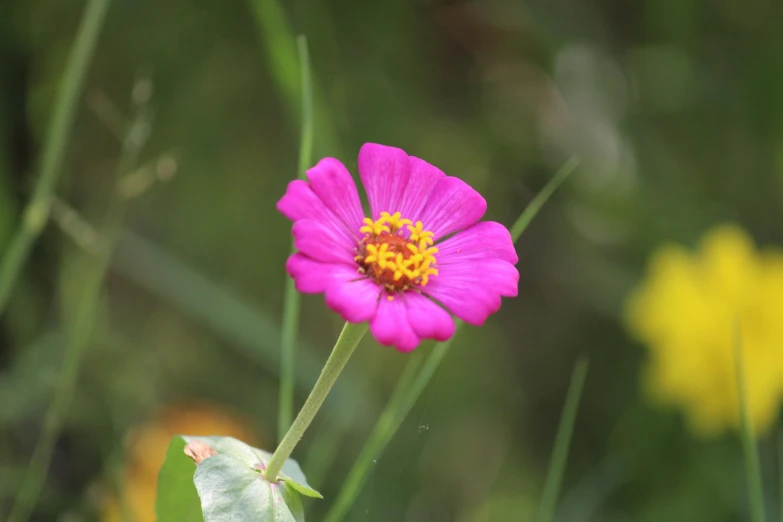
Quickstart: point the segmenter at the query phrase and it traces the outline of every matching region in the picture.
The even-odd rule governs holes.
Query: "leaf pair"
[[[322,499],[320,494],[307,484],[305,476],[297,463],[289,459],[284,465],[277,482],[271,484],[262,474],[273,454],[252,447],[232,437],[201,437],[177,436],[172,439],[159,475],[156,508],[158,522],[225,522],[242,520],[265,522],[304,522],[304,514],[299,494]]]

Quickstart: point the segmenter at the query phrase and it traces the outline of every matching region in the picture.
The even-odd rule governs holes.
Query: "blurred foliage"
[[[783,297],[783,258],[779,251],[767,251],[760,255],[744,232],[736,227],[722,226],[711,230],[703,239],[698,253],[694,255],[673,244],[657,251],[651,263],[648,277],[629,302],[628,319],[630,329],[651,347],[650,363],[647,368],[647,386],[651,395],[662,402],[680,406],[686,411],[690,425],[699,435],[710,436],[730,428],[737,430],[740,424],[738,387],[731,384],[736,371],[733,330],[740,327],[747,384],[749,418],[755,432],[768,433],[776,420],[783,394],[783,353],[779,348],[783,343],[783,327],[777,306]]]
[[[204,436],[219,433],[246,441],[250,444],[258,444],[258,437],[248,421],[233,413],[224,405],[202,403],[197,405],[189,404],[177,404],[169,406],[147,422],[133,430],[127,439],[124,459],[125,463],[121,472],[117,492],[106,497],[100,520],[104,522],[122,522],[125,515],[139,522],[155,522],[155,503],[158,473],[162,465],[172,437],[185,433]]]
[[[74,403],[60,439],[34,520],[96,519],[102,507],[98,491],[113,480],[127,433],[169,402],[217,402],[250,418],[268,449],[275,434],[283,267],[290,246],[289,225],[273,206],[296,173],[298,127],[295,43],[282,28],[308,35],[316,94],[315,157],[337,156],[355,173],[357,150],[366,140],[398,146],[466,180],[488,198],[488,218],[510,224],[563,161],[577,152],[584,162],[520,241],[520,293],[481,329],[466,329],[375,469],[349,520],[493,521],[534,515],[574,359],[588,353],[591,367],[575,428],[560,511],[562,521],[733,521],[747,518],[740,440],[733,431],[705,441],[690,434],[680,411],[651,405],[639,384],[647,352],[623,331],[622,308],[653,250],[670,240],[691,248],[716,222],[736,222],[762,247],[782,244],[783,115],[781,67],[783,4],[772,0],[697,2],[693,0],[594,1],[556,0],[461,2],[270,2],[114,0],[91,67],[57,196],[94,226],[107,206],[119,145],[110,124],[141,73],[153,78],[155,121],[142,164],[174,159],[177,176],[134,197],[102,296],[99,327],[84,362]],[[84,276],[76,268],[83,249],[54,222],[39,240],[0,322],[0,519],[11,501],[41,427]],[[6,0],[0,7],[0,256],[31,192],[52,100],[84,2]],[[319,520],[391,391],[407,356],[366,341],[360,346],[324,411],[293,456],[322,474],[316,486],[328,500],[306,502],[308,518]],[[298,379],[301,402],[342,325],[317,296],[303,296]],[[771,438],[761,445],[770,509],[776,504],[776,446]],[[306,453],[322,432],[331,434],[329,451]]]

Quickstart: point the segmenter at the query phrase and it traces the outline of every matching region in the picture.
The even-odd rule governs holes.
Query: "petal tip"
[[[276,202],[276,209],[287,218],[293,222],[303,217],[302,207],[309,204],[307,191],[310,191],[309,183],[303,180],[293,180],[287,184],[286,190],[282,197]]]
[[[402,345],[398,344],[394,345],[394,347],[398,352],[405,353],[409,353],[413,351],[419,346],[420,342],[415,343],[417,344],[406,345]]]
[[[407,156],[407,154],[402,148],[386,145],[380,144],[372,142],[365,142],[361,147],[359,153],[359,157],[369,154],[387,154],[389,153],[398,154],[401,152]]]

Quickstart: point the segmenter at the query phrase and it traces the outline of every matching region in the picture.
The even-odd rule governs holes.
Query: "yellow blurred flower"
[[[247,421],[219,406],[200,403],[192,405],[176,405],[168,408],[149,422],[135,430],[130,437],[122,483],[125,506],[134,522],[155,522],[155,505],[158,471],[162,464],[172,436],[179,434],[232,436],[254,446],[258,446],[258,440]],[[101,518],[101,522],[124,522],[119,500],[110,497],[105,505]]]
[[[702,240],[699,250],[694,254],[677,245],[664,246],[652,258],[646,277],[627,302],[626,319],[630,331],[650,348],[645,384],[652,397],[659,402],[676,405],[684,410],[693,429],[701,435],[712,435],[739,425],[739,416],[734,357],[735,326],[738,319],[741,329],[749,414],[758,433],[770,428],[776,419],[783,392],[783,257],[779,251],[758,252],[750,238],[736,226],[725,225],[712,230]]]

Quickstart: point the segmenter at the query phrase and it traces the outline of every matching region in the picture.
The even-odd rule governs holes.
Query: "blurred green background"
[[[89,223],[99,223],[108,204],[121,145],[110,123],[129,111],[131,93],[139,77],[151,80],[154,120],[140,161],[163,178],[131,201],[101,295],[98,327],[86,353],[78,384],[33,520],[111,520],[106,505],[128,486],[134,432],[161,429],[161,413],[193,403],[235,416],[263,447],[272,450],[276,432],[280,321],[291,225],[274,207],[296,172],[299,137],[299,75],[295,34],[309,38],[316,108],[314,158],[337,156],[356,174],[356,154],[364,141],[398,146],[473,184],[489,201],[488,218],[509,225],[566,159],[578,153],[583,162],[519,241],[520,292],[480,329],[466,328],[372,473],[348,520],[485,522],[534,519],[573,363],[580,354],[590,355],[590,370],[577,422],[558,515],[561,521],[746,521],[747,504],[740,442],[733,433],[704,440],[690,434],[680,413],[651,405],[638,384],[646,351],[623,329],[623,305],[652,251],[666,239],[692,245],[709,226],[725,220],[741,224],[761,244],[781,244],[783,160],[783,4],[774,0],[519,1],[271,2],[113,0],[86,81],[56,195]],[[0,517],[9,508],[42,426],[86,274],[84,251],[60,214],[37,241],[0,323]],[[32,191],[53,100],[85,3],[45,0],[4,0],[0,9],[0,257]],[[366,338],[295,456],[327,500],[307,503],[308,520],[321,519],[409,358]],[[342,324],[318,296],[303,296],[298,367],[298,405],[304,399]],[[775,439],[760,443],[771,513],[778,502]],[[229,423],[197,409],[193,415],[211,429]],[[166,436],[136,456],[163,455]]]

